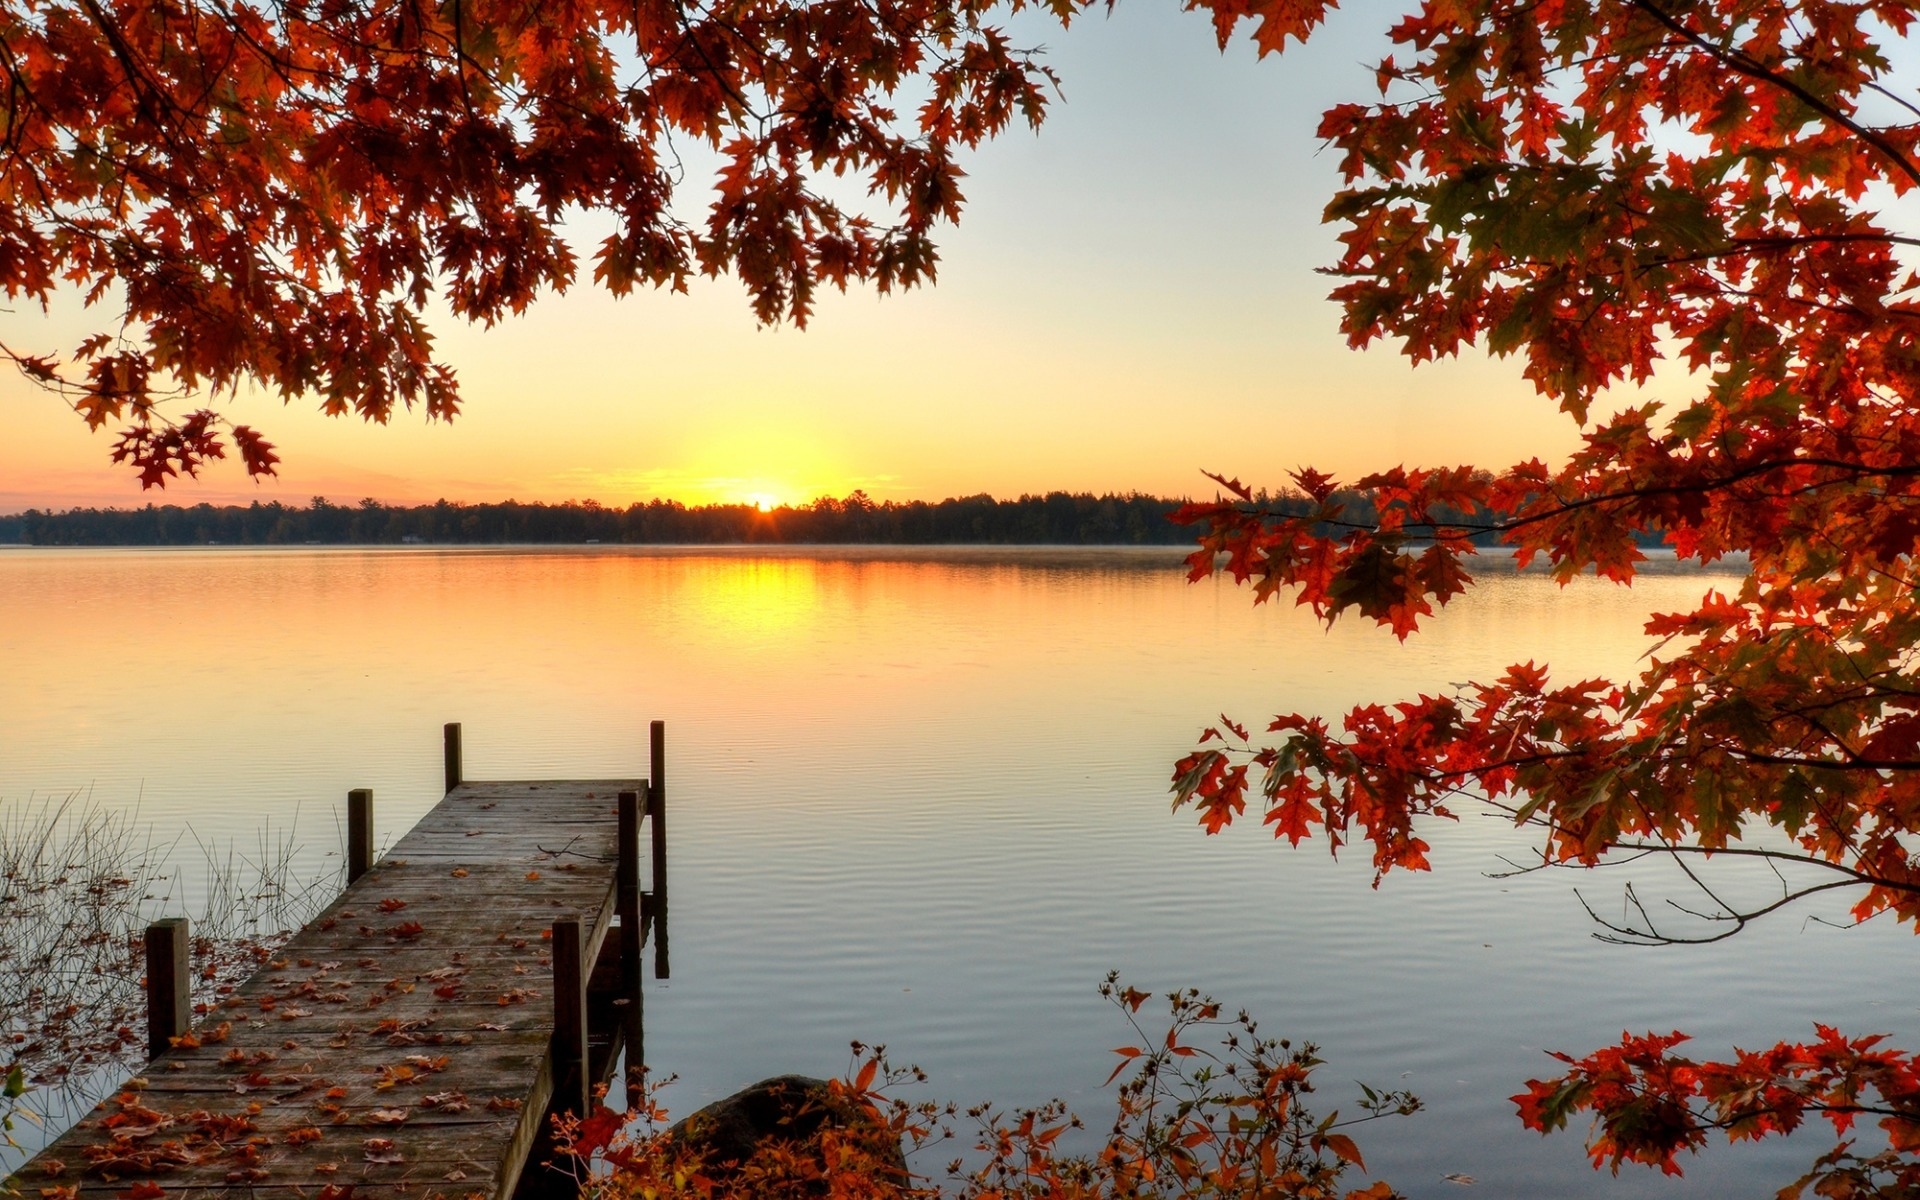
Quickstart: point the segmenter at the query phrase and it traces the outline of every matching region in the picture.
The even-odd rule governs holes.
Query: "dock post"
[[[641,817],[639,794],[633,790],[618,793],[616,908],[621,924],[620,954],[623,997],[636,1006],[641,1002],[641,969],[643,942],[639,857],[639,825]]]
[[[156,1058],[170,1048],[172,1039],[185,1035],[189,1030],[192,1016],[189,923],[185,917],[162,919],[148,926],[145,937],[149,1059]]]
[[[642,812],[638,791],[621,791],[618,795],[616,906],[621,928],[619,945],[621,1010],[628,1067],[628,1111],[636,1111],[639,1100],[640,1065],[643,1060],[643,957],[645,932],[639,858],[639,829]]]
[[[372,789],[353,789],[348,792],[347,883],[351,884],[367,873],[373,860],[372,814],[373,794]]]
[[[453,722],[444,725],[445,790],[450,793],[463,782],[461,723]]]
[[[651,842],[652,893],[648,907],[652,922],[655,941],[655,977],[661,979],[669,978],[667,923],[668,903],[665,804],[665,768],[664,721],[650,722],[650,775],[648,787],[648,808]]]
[[[581,924],[577,918],[556,918],[552,925],[552,958],[554,977],[553,1091],[552,1110],[556,1113],[568,1113],[584,1119],[591,1111],[588,1101],[588,1054],[585,983]]]

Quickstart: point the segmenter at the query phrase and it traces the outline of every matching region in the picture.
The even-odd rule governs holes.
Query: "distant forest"
[[[758,543],[1043,544],[1180,544],[1192,541],[1196,531],[1172,524],[1167,516],[1183,502],[1135,494],[1098,496],[1058,492],[1003,501],[984,495],[938,501],[875,501],[858,492],[842,500],[823,498],[799,507],[780,506],[766,513],[750,505],[686,505],[665,499],[618,508],[586,502],[385,505],[369,498],[349,507],[317,497],[307,507],[257,502],[247,506],[175,505],[28,512],[0,519],[0,540],[47,546],[169,545],[585,543],[668,544]]]
[[[922,544],[1191,545],[1200,530],[1174,524],[1167,518],[1183,501],[1136,494],[1105,495],[1059,492],[1001,500],[983,495],[937,501],[874,501],[859,491],[842,500],[826,498],[764,512],[750,505],[692,506],[661,499],[617,509],[592,502],[386,505],[371,499],[341,506],[316,496],[307,507],[255,502],[247,506],[151,505],[128,509],[32,510],[0,518],[0,542],[53,546],[588,543],[631,544]],[[1376,513],[1367,495],[1344,493],[1349,519],[1369,523]],[[1277,496],[1265,502],[1281,509],[1302,501]]]

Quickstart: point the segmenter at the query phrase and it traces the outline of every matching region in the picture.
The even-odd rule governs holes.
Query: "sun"
[[[766,493],[750,493],[745,498],[747,503],[751,504],[763,513],[771,512],[779,503],[778,498]]]

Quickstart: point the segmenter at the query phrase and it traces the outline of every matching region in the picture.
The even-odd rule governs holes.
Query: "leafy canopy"
[[[25,374],[61,391],[91,427],[123,423],[113,454],[151,487],[236,447],[250,474],[272,474],[278,456],[257,432],[203,408],[173,420],[156,407],[166,397],[255,384],[284,398],[315,397],[326,412],[386,421],[398,404],[450,419],[460,404],[453,370],[437,359],[422,313],[437,295],[459,316],[487,324],[523,309],[544,289],[565,290],[584,267],[561,229],[569,215],[601,213],[613,228],[590,252],[593,281],[620,295],[640,285],[684,290],[695,273],[738,275],[760,320],[806,322],[819,286],[869,281],[883,291],[933,278],[933,226],[960,214],[958,150],[1044,112],[1052,76],[990,19],[1039,5],[1064,23],[1089,0],[280,0],[3,0],[0,4],[0,137],[0,292],[42,306],[72,288],[103,315],[99,331],[65,357],[0,345]],[[717,162],[715,176],[691,181],[696,213],[688,213],[685,149]],[[842,201],[839,176],[865,190],[880,215]]]
[[[1331,109],[1320,128],[1340,154],[1345,184],[1325,212],[1341,228],[1335,297],[1351,344],[1393,341],[1416,362],[1478,346],[1522,359],[1527,379],[1582,426],[1582,448],[1562,467],[1391,469],[1354,481],[1379,516],[1356,522],[1336,481],[1302,468],[1293,504],[1264,505],[1235,480],[1219,480],[1229,495],[1181,514],[1203,528],[1194,577],[1222,568],[1264,600],[1284,589],[1328,620],[1354,612],[1404,636],[1471,583],[1471,536],[1492,537],[1565,580],[1587,569],[1625,583],[1642,557],[1638,537],[1658,533],[1683,560],[1748,556],[1739,589],[1649,622],[1646,667],[1632,680],[1561,680],[1531,661],[1450,694],[1357,708],[1340,719],[1282,714],[1259,736],[1227,720],[1176,768],[1175,794],[1216,831],[1256,800],[1278,837],[1366,843],[1377,873],[1427,867],[1420,826],[1465,796],[1488,799],[1540,833],[1541,862],[1592,865],[1652,850],[1691,864],[1714,854],[1763,854],[1795,872],[1776,903],[1749,909],[1722,902],[1703,878],[1705,928],[1676,933],[1647,918],[1609,927],[1608,936],[1639,942],[1715,938],[1811,890],[1853,889],[1855,918],[1920,919],[1920,574],[1920,321],[1910,237],[1890,219],[1920,179],[1915,81],[1895,75],[1917,10],[1911,0],[1427,0],[1401,19],[1376,74],[1381,100]],[[1741,1138],[1791,1130],[1806,1111],[1879,1120],[1894,1158],[1857,1160],[1844,1143],[1799,1184],[1838,1195],[1869,1180],[1919,1186],[1920,1104],[1909,1060],[1822,1029],[1816,1042],[1707,1066],[1667,1056],[1676,1039],[1631,1039],[1516,1098],[1528,1124],[1550,1129],[1574,1109],[1594,1109],[1596,1162],[1647,1161],[1669,1168],[1712,1127]],[[1646,403],[1601,417],[1605,390],[1622,381],[1690,391],[1685,404]],[[1326,6],[1301,4],[1295,15],[1310,23]]]

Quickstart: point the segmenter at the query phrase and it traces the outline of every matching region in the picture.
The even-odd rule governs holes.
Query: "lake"
[[[1602,912],[1620,912],[1622,872],[1489,877],[1528,845],[1505,821],[1480,815],[1431,829],[1433,873],[1391,876],[1375,891],[1364,854],[1331,862],[1323,846],[1278,844],[1253,822],[1212,839],[1167,806],[1170,766],[1221,711],[1247,721],[1432,692],[1530,658],[1579,677],[1632,671],[1646,613],[1681,608],[1730,578],[1658,565],[1628,589],[1585,579],[1566,589],[1503,564],[1406,646],[1358,622],[1327,630],[1284,602],[1257,609],[1228,582],[1185,583],[1177,551],[907,548],[553,549],[0,550],[0,805],[87,791],[95,803],[137,811],[190,867],[202,846],[254,855],[290,839],[309,874],[337,863],[347,789],[375,789],[377,840],[389,843],[440,798],[440,724],[461,720],[473,778],[644,774],[648,720],[668,722],[673,979],[648,985],[648,1061],[681,1077],[664,1098],[679,1113],[775,1072],[837,1073],[856,1037],[928,1069],[927,1096],[1013,1107],[1062,1096],[1097,1127],[1111,1114],[1100,1088],[1129,1032],[1094,991],[1109,969],[1151,991],[1194,985],[1261,1018],[1263,1031],[1321,1045],[1320,1108],[1351,1107],[1352,1080],[1415,1090],[1428,1111],[1356,1131],[1370,1167],[1412,1197],[1771,1195],[1830,1143],[1820,1129],[1767,1146],[1713,1147],[1678,1182],[1635,1168],[1614,1179],[1588,1168],[1578,1130],[1544,1139],[1521,1129],[1506,1098],[1555,1066],[1543,1050],[1589,1051],[1629,1031],[1688,1029],[1703,1055],[1810,1035],[1814,1019],[1920,1046],[1914,935],[1885,922],[1837,930],[1794,909],[1717,946],[1634,949],[1597,944],[1575,886]],[[1653,868],[1635,878],[1646,895],[1678,895]]]

